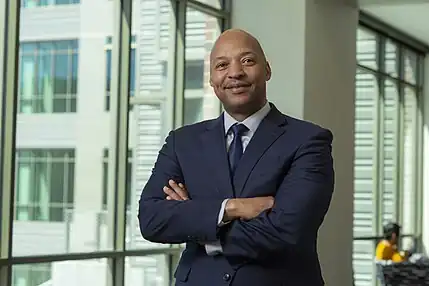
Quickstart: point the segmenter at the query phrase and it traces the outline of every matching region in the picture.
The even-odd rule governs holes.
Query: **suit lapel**
[[[212,182],[209,182],[217,185],[217,189],[221,195],[226,198],[230,198],[234,197],[234,193],[230,173],[226,147],[226,143],[224,127],[223,114],[220,117],[208,124],[207,129],[201,136],[201,139],[203,148],[202,152],[206,162],[210,169],[210,171],[214,178]]]
[[[286,117],[278,111],[274,105],[271,105],[271,110],[268,114],[262,121],[249,143],[238,165],[235,173],[233,182],[236,191],[236,195],[239,196],[242,192],[249,176],[256,164],[269,147],[285,132]]]

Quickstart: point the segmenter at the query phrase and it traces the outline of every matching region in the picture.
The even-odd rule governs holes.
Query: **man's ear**
[[[213,87],[213,83],[211,78],[210,77],[209,83],[211,87]]]
[[[271,69],[270,65],[267,61],[266,66],[266,81],[269,81],[271,77],[272,72]]]

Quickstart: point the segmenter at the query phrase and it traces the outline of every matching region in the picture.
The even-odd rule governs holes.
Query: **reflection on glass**
[[[24,4],[21,11],[19,59],[18,95],[19,113],[17,114],[15,191],[12,252],[14,256],[42,255],[105,250],[111,250],[107,214],[114,211],[106,207],[103,182],[108,180],[103,174],[104,150],[109,150],[111,138],[110,113],[105,111],[106,85],[106,39],[113,35],[114,6],[101,1],[83,1],[78,5],[61,5],[79,1],[48,0],[46,1],[26,1],[27,4],[50,5],[49,9],[45,8],[27,9]],[[94,25],[94,14],[100,11],[106,16],[105,25]]]
[[[95,259],[91,260],[77,260],[56,262],[39,264],[29,264],[17,265],[12,267],[12,286],[72,286],[81,285],[104,286],[109,285],[108,280],[108,275],[109,267],[107,259]]]
[[[184,125],[191,124],[206,119],[210,119],[218,116],[220,111],[220,104],[209,83],[210,65],[210,52],[215,41],[220,34],[220,29],[218,19],[193,9],[188,8],[186,14],[187,24],[186,22],[185,71],[185,89],[184,94],[185,98],[184,105]]]
[[[397,163],[398,149],[397,147],[399,135],[398,122],[399,118],[398,114],[399,102],[399,98],[398,89],[396,83],[389,80],[384,80],[384,102],[383,106],[384,110],[383,131],[383,144],[384,150],[382,158],[383,170],[382,195],[383,201],[382,216],[383,224],[393,221],[396,221],[397,214],[396,210],[397,192],[397,173],[398,167]]]
[[[385,62],[384,66],[385,72],[391,75],[392,76],[397,77],[398,75],[398,65],[397,54],[398,48],[396,44],[391,40],[389,39],[390,40],[386,40],[385,47]]]
[[[377,38],[375,34],[363,28],[359,28],[357,31],[357,60],[359,64],[374,69],[378,69],[377,56]]]
[[[144,0],[133,7],[134,19],[132,29],[135,36],[133,47],[135,55],[135,76],[130,85],[135,87],[134,96],[131,100],[132,108],[129,112],[129,148],[130,152],[128,173],[129,187],[129,207],[127,211],[126,238],[126,249],[136,249],[160,247],[165,247],[165,245],[152,243],[144,240],[140,232],[137,216],[138,210],[138,203],[142,190],[150,175],[157,156],[166,136],[172,127],[173,113],[173,90],[170,84],[174,71],[172,52],[174,51],[174,40],[172,36],[175,31],[173,24],[176,18],[172,14],[171,1],[152,1]],[[158,13],[156,17],[146,16],[151,14]]]

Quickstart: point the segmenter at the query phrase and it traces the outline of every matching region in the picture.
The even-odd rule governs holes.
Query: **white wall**
[[[337,286],[352,285],[352,238],[353,216],[353,168],[354,146],[354,99],[356,63],[356,32],[358,20],[358,12],[354,5],[344,5],[342,0],[325,2],[305,0],[281,1],[271,0],[265,1],[247,0],[245,1],[233,1],[232,27],[244,29],[255,35],[260,41],[272,66],[273,76],[268,85],[268,97],[279,109],[287,114],[315,122],[331,129],[334,134],[334,155],[336,175],[336,185],[334,197],[327,217],[320,232],[319,251],[324,278],[327,286]],[[256,17],[267,20],[257,22]]]

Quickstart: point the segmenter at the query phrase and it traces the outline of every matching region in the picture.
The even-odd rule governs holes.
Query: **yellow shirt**
[[[376,259],[381,260],[391,260],[394,262],[401,262],[405,261],[405,257],[397,250],[396,246],[392,245],[388,240],[383,240],[378,243],[376,250]]]

